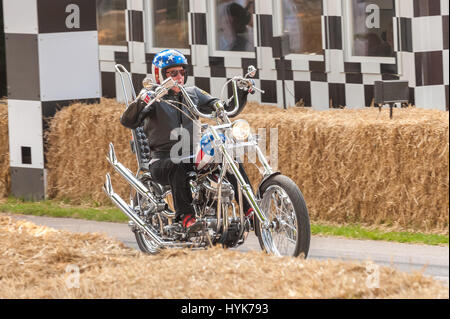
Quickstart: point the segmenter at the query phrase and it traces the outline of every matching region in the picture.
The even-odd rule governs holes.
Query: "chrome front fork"
[[[210,130],[214,138],[214,142],[218,142],[218,146],[225,158],[227,165],[230,167],[237,179],[238,184],[241,189],[243,194],[248,201],[250,205],[253,209],[262,226],[265,228],[269,228],[270,224],[265,214],[259,206],[258,201],[252,190],[251,185],[247,184],[245,180],[239,170],[239,167],[231,156],[226,149],[225,145],[222,141],[217,131],[214,127],[210,127]]]

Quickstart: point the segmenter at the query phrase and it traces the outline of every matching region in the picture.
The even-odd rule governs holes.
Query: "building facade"
[[[250,99],[265,104],[272,104],[280,107],[303,106],[321,110],[340,107],[361,108],[373,105],[375,80],[403,80],[409,83],[410,103],[418,107],[449,110],[449,0],[95,0],[2,0],[5,46],[0,42],[0,52],[6,52],[6,68],[1,69],[0,83],[6,77],[8,108],[12,194],[18,196],[40,198],[45,197],[46,166],[44,133],[47,126],[45,119],[54,115],[56,111],[74,101],[95,102],[102,97],[124,99],[120,80],[113,67],[118,63],[124,65],[131,73],[136,90],[140,89],[142,79],[151,73],[151,63],[156,53],[165,48],[176,48],[185,54],[190,64],[188,85],[195,85],[221,98],[222,87],[232,76],[244,74],[250,64],[257,68],[256,84],[267,93],[252,95]]]
[[[448,110],[449,101],[448,52],[448,16],[449,4],[447,0],[231,0],[119,0],[111,1],[98,1],[100,57],[103,96],[120,97],[121,93],[113,67],[115,63],[121,63],[130,68],[136,83],[146,75],[151,73],[151,63],[155,54],[162,48],[175,47],[187,55],[192,67],[188,84],[196,85],[216,96],[220,96],[222,85],[234,75],[242,75],[248,65],[253,64],[259,70],[257,83],[267,94],[254,96],[258,102],[290,106],[301,105],[323,110],[332,107],[360,108],[372,105],[374,82],[381,80],[405,80],[409,82],[410,92],[410,103],[419,107]]]

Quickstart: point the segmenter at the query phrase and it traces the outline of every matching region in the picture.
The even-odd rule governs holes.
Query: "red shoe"
[[[188,233],[189,232],[196,232],[202,229],[202,224],[200,221],[196,221],[195,217],[191,214],[187,215],[183,218],[183,220],[182,225]]]
[[[245,214],[245,218],[249,219],[250,225],[253,230],[254,224],[254,210],[253,208],[249,208],[247,212]]]

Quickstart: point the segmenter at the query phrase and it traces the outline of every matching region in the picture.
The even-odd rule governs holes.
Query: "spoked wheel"
[[[140,250],[145,253],[150,254],[157,254],[159,253],[159,249],[155,242],[148,235],[138,230],[134,232],[137,243]],[[142,206],[140,207],[145,207],[146,203],[146,200],[139,194],[135,194],[137,195],[134,197],[134,201],[137,205],[138,203]],[[139,197],[139,202],[138,200]]]
[[[141,251],[148,254],[158,254],[160,251],[159,247],[158,247],[154,241],[145,234],[141,232],[137,231],[135,233],[135,237],[138,245]]]
[[[153,239],[151,239],[148,235],[138,230],[135,232],[135,236],[139,249],[143,252],[149,254],[158,254],[160,251],[160,249]],[[134,202],[137,204],[138,203],[145,208],[145,205],[148,205],[148,203],[138,192],[134,198]],[[165,199],[170,209],[173,207],[172,196],[169,190],[165,195]],[[158,224],[152,223],[153,228],[157,230],[160,228],[159,221],[156,223]]]
[[[261,190],[262,198],[260,205],[268,220],[264,225],[255,217],[255,226],[261,248],[267,252],[275,255],[284,256],[292,256],[296,257],[302,255],[306,258],[309,250],[310,242],[310,223],[307,208],[302,193],[294,182],[288,177],[281,175],[277,175],[270,178],[262,185]]]

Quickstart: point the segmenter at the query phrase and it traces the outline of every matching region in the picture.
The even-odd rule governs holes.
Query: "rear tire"
[[[303,195],[297,185],[289,178],[283,175],[277,175],[269,178],[261,187],[261,207],[272,226],[270,229],[263,229],[259,220],[255,215],[255,232],[258,237],[261,248],[265,251],[270,253],[274,248],[280,255],[296,257],[302,255],[306,258],[308,254],[310,245],[310,221],[308,212]],[[272,243],[272,247],[268,246],[268,241]]]
[[[155,255],[159,253],[161,251],[160,250],[154,242],[144,234],[138,230],[135,232],[135,236],[139,249],[143,252],[147,254]]]
[[[138,246],[141,251],[145,253],[154,255],[160,253],[160,248],[156,245],[152,239],[147,236],[144,232],[137,230],[134,233]],[[144,180],[140,180],[154,191],[152,192],[156,192],[158,196],[163,196],[165,191],[164,187],[160,186],[159,184],[155,183],[150,180]],[[136,206],[139,202],[141,206],[144,200],[141,194],[136,193],[133,200]],[[166,193],[165,199],[170,209],[173,207],[173,203],[171,193]],[[160,225],[155,225],[151,225],[155,230],[159,229]]]

